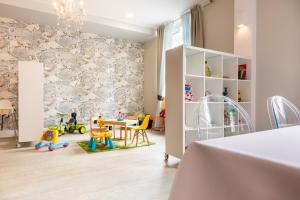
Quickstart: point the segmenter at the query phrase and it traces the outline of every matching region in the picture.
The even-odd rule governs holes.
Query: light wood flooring
[[[75,143],[76,140],[87,140],[89,136],[73,135],[69,135],[63,138],[72,141],[69,147],[65,149],[61,149],[51,152],[46,150],[37,151],[30,147],[16,149],[13,138],[6,138],[0,137],[0,200],[7,200],[91,200],[167,200],[169,193],[179,161],[171,158],[167,166],[164,162],[164,135],[156,133],[149,133],[149,138],[157,144],[152,146],[127,150],[88,154]]]

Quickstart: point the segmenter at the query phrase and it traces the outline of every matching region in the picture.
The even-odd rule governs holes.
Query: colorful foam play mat
[[[96,151],[94,152],[91,149],[88,145],[89,141],[85,141],[77,142],[78,145],[88,153],[90,153],[104,152],[118,150],[123,150],[135,148],[144,147],[150,146],[156,144],[153,142],[149,141],[149,146],[147,142],[139,141],[138,146],[136,146],[136,142],[134,141],[132,144],[131,142],[128,138],[127,142],[127,146],[125,146],[124,141],[116,138],[117,139],[112,139],[113,143],[114,143],[115,147],[114,149],[111,149],[103,143],[97,142],[96,149]]]

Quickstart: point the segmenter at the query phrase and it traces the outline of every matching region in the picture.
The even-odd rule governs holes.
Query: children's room
[[[300,83],[300,69],[298,57],[300,50],[300,0],[294,0],[143,0],[96,0],[0,0],[0,200],[70,199],[74,200],[123,199],[158,200],[300,200],[300,168],[300,94],[296,88]]]

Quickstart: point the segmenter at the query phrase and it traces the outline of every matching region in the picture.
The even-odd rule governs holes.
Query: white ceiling
[[[155,28],[159,25],[165,22],[173,19],[181,15],[186,10],[201,0],[84,0],[89,22],[93,23],[93,26],[98,25],[98,29],[94,27],[96,33],[110,35],[117,37],[123,37],[140,41],[144,41],[152,37],[153,37]],[[45,13],[52,14],[53,10],[52,3],[56,0],[0,0],[0,3],[6,4],[12,6]],[[18,15],[23,14],[20,11],[12,13],[7,13],[11,18],[13,14]],[[0,16],[4,13],[4,9],[2,9],[0,4]],[[128,13],[133,14],[132,18],[127,17]],[[102,33],[103,26],[105,26],[105,33]],[[26,16],[21,16],[21,18],[26,18]],[[90,26],[88,30],[92,31]],[[48,19],[44,19],[45,23]],[[106,30],[107,28],[112,30]],[[46,15],[42,17],[48,16]]]

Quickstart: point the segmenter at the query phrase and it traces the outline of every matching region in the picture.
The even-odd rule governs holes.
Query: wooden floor
[[[67,149],[60,149],[50,153],[48,150],[36,151],[31,147],[16,149],[14,147],[14,140],[11,138],[0,138],[0,200],[34,200],[36,199],[57,200],[61,199],[66,200],[125,200],[129,199],[148,200],[162,200],[167,199],[176,170],[178,164],[178,160],[170,160],[168,166],[163,162],[164,148],[164,136],[159,134],[149,133],[149,138],[157,144],[152,146],[127,150],[100,153],[88,154],[83,150],[73,141]],[[74,141],[87,138],[87,136],[79,136],[67,136],[67,139]]]

